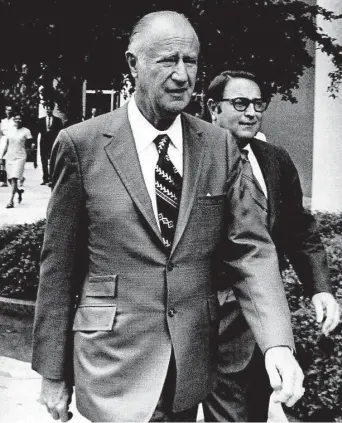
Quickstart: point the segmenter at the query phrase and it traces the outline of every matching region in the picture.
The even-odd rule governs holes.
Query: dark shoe
[[[12,208],[14,208],[14,204],[11,202],[12,203],[8,203],[6,207],[7,209]]]
[[[9,185],[5,182],[1,184],[1,187],[6,187]]]
[[[46,185],[47,183],[48,182],[44,182],[44,181],[39,185]]]
[[[24,190],[22,189],[20,190],[18,190],[18,203],[20,204],[22,200],[22,195],[24,192]]]

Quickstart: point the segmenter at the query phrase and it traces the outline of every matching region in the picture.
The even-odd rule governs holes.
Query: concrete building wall
[[[315,59],[315,67],[307,70],[300,81],[299,88],[293,92],[299,103],[293,104],[281,100],[280,96],[275,97],[265,115],[263,126],[263,131],[270,142],[285,147],[290,154],[299,172],[304,195],[312,198],[311,205],[313,210],[336,212],[342,211],[342,86],[339,95],[335,100],[330,97],[327,91],[330,81],[328,74],[334,69],[330,59],[318,50],[313,42],[307,45],[311,54]],[[342,20],[327,22],[320,19],[318,24],[323,30],[342,44]],[[338,14],[342,14],[342,0],[306,0],[311,4],[317,4]]]
[[[340,87],[340,93],[337,99],[332,99],[327,92],[327,87],[329,83],[328,73],[333,70],[333,66],[330,60],[325,55],[318,51],[316,55],[315,101],[314,134],[313,174],[312,210],[325,210],[331,212],[335,212],[342,211],[342,87]],[[330,23],[319,20],[317,24],[340,44],[342,44],[342,19]],[[342,0],[319,0],[318,4],[338,14],[342,14]]]
[[[288,151],[298,170],[303,190],[304,196],[311,197],[312,173],[313,145],[314,96],[314,76],[315,74],[314,67],[306,71],[300,81],[299,88],[293,92],[298,101],[296,104],[282,100],[280,96],[274,97],[269,107],[265,113],[263,124],[263,131],[266,135],[269,142],[283,147]],[[313,43],[309,46],[312,54],[314,54],[314,46]]]

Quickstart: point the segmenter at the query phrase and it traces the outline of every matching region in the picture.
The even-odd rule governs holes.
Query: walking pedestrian
[[[17,192],[18,196],[18,203],[21,203],[24,190],[18,188],[18,180],[22,180],[26,159],[26,142],[33,139],[30,130],[27,128],[22,126],[22,117],[20,113],[17,113],[14,117],[14,127],[7,132],[5,143],[5,147],[2,153],[2,157],[1,158],[6,160],[6,168],[8,181],[11,186],[11,195],[10,200],[6,207],[7,208],[14,208],[14,197]]]

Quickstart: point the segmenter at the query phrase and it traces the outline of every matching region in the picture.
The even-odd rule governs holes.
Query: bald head
[[[172,11],[160,11],[158,12],[154,12],[146,15],[139,20],[133,29],[130,37],[128,49],[131,52],[136,55],[143,52],[148,45],[151,39],[162,38],[165,31],[169,31],[171,29],[177,28],[181,31],[188,31],[193,34],[193,35],[199,51],[199,41],[196,32],[187,18],[182,14]]]
[[[145,118],[158,129],[163,130],[169,126],[178,114],[182,112],[189,102],[195,85],[196,79],[199,44],[197,36],[189,21],[182,15],[175,12],[167,11],[148,14],[138,22],[133,31],[130,41],[129,49],[126,53],[126,58],[132,75],[135,80],[135,100],[138,107]]]

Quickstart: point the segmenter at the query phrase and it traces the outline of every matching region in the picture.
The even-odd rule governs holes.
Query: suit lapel
[[[129,194],[144,217],[162,243],[161,235],[155,217],[150,197],[145,184],[133,136],[127,114],[127,107],[118,110],[115,117],[112,116],[103,133],[105,137],[109,137],[109,141],[105,146],[105,150],[111,163],[114,167],[119,175]]]
[[[113,116],[108,120],[102,135],[110,140],[106,142],[105,150],[111,163],[116,170],[132,199],[160,241],[163,246],[162,237],[155,218],[150,197],[145,184],[133,136],[127,114],[127,107],[125,106],[117,111],[115,117]],[[201,170],[201,164],[204,153],[204,144],[202,141],[202,131],[192,126],[186,116],[182,115],[183,139],[183,180],[182,193],[178,218],[171,254],[173,253],[183,234],[188,221],[190,212],[194,202],[196,190]]]
[[[272,149],[263,141],[254,139],[251,143],[251,147],[256,157],[263,175],[266,184],[268,196],[268,224],[270,232],[272,231],[278,212],[281,200],[279,187],[280,183],[280,176],[277,167],[277,159],[274,155]]]
[[[182,116],[183,140],[183,178],[182,193],[178,218],[171,254],[173,253],[185,230],[194,201],[201,169],[201,165],[205,150],[202,138],[202,130],[194,127],[184,113]]]

